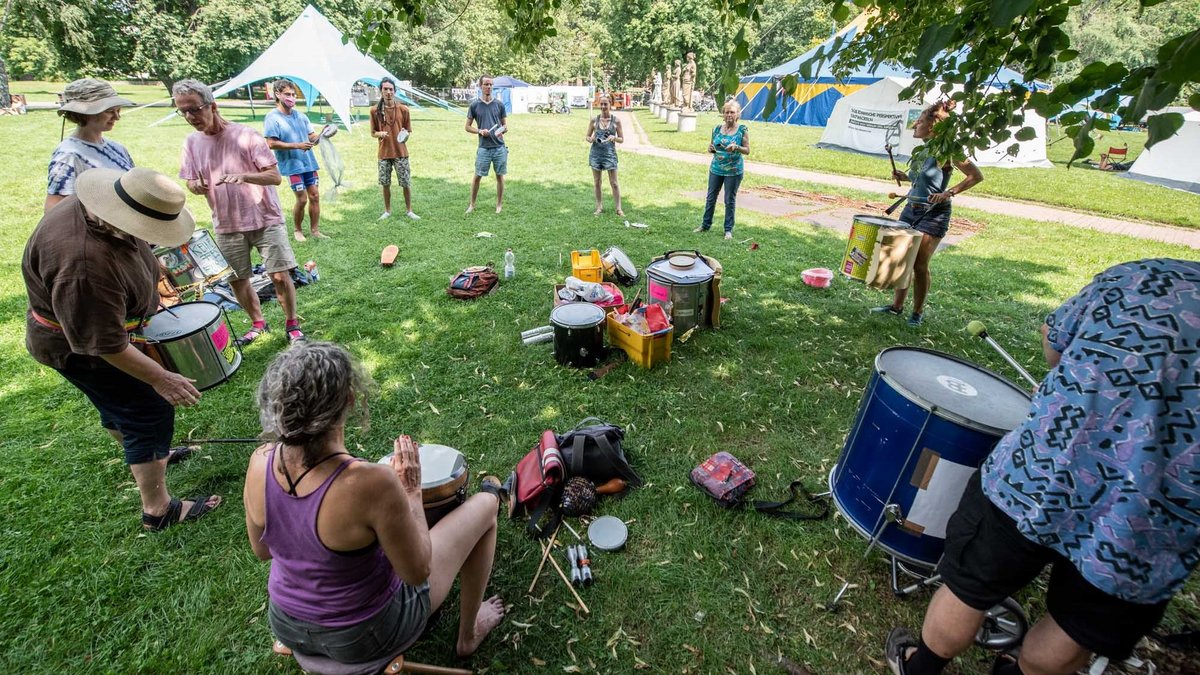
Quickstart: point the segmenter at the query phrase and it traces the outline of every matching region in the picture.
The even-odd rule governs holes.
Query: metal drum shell
[[[580,368],[592,367],[598,364],[604,356],[605,310],[590,303],[575,302],[558,306],[551,312],[550,321],[554,329],[553,348],[556,361],[562,365]]]
[[[142,333],[147,338],[146,353],[166,369],[193,379],[197,390],[202,391],[215,387],[230,379],[240,366],[243,357],[231,333],[225,316],[219,306],[206,302],[187,302],[156,313]]]
[[[691,274],[681,273],[679,269],[670,265],[670,260],[666,259],[654,262],[646,268],[648,302],[663,305],[671,303],[671,319],[677,336],[696,326],[709,324],[710,287],[711,282],[715,274],[710,267],[697,258],[693,266],[697,271]]]
[[[622,285],[629,286],[636,284],[640,278],[640,274],[632,260],[623,250],[615,246],[611,246],[601,254],[601,262],[605,275]]]
[[[964,479],[936,487],[952,512],[971,472],[976,471],[1009,428],[973,420],[942,406],[937,406],[890,375],[881,365],[884,355],[898,348],[881,351],[837,463],[829,474],[829,486],[836,508],[859,534],[870,540],[877,538],[877,547],[906,563],[929,570],[935,567],[944,549],[944,520],[930,531],[912,522],[889,522],[884,515],[889,503],[899,506],[901,518],[909,519],[918,500],[938,497],[929,481],[940,461]],[[1006,379],[962,360],[930,350],[902,348],[940,356],[971,367],[981,375],[1011,386],[1011,400],[1004,402],[1015,416],[1017,400],[1024,400],[1027,414],[1029,395]]]

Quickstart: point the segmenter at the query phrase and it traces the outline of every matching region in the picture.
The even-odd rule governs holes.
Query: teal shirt
[[[730,152],[724,148],[731,143],[740,146],[744,145],[745,136],[747,131],[745,125],[739,125],[734,134],[726,134],[722,133],[723,124],[715,126],[712,132],[712,144],[716,151],[711,163],[710,170],[712,174],[723,176],[741,175],[744,171],[743,155],[739,152]]]

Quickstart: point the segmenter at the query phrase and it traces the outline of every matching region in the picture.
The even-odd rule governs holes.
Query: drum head
[[[422,490],[433,488],[450,482],[463,473],[466,465],[465,457],[457,450],[447,446],[435,444],[421,444],[418,449],[421,466],[421,484]]]
[[[618,270],[632,278],[638,277],[638,271],[631,258],[620,249],[614,246],[608,251],[613,259]]]
[[[566,328],[585,328],[595,326],[604,321],[605,311],[596,305],[585,302],[572,302],[560,306],[553,309],[550,316],[551,323]]]
[[[624,522],[613,516],[602,516],[592,521],[588,529],[588,537],[595,549],[606,551],[617,551],[624,547],[628,534],[628,529]]]
[[[879,216],[867,215],[854,215],[854,221],[861,222],[881,227],[902,228],[909,228],[908,224],[901,221]]]
[[[940,352],[916,348],[896,347],[883,350],[876,359],[876,368],[885,379],[907,397],[930,409],[935,406],[942,412],[961,418],[969,426],[982,427],[1002,433],[1012,430],[1026,419],[1030,406],[1030,396],[1008,380],[964,360]]]
[[[206,302],[190,302],[181,304],[155,314],[150,322],[143,331],[143,335],[148,338],[159,341],[169,341],[192,333],[203,328],[208,325],[221,314],[220,308],[215,304]]]
[[[676,269],[684,270],[692,268],[695,264],[696,260],[695,256],[680,254],[669,257],[667,261],[670,266]]]

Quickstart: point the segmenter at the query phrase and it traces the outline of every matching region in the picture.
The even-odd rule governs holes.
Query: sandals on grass
[[[240,346],[245,346],[249,345],[266,333],[270,331],[269,325],[264,324],[261,328],[253,326],[235,342]]]
[[[200,497],[188,498],[195,503],[180,520],[183,504],[180,499],[172,498],[166,512],[160,516],[155,516],[143,511],[142,518],[142,524],[145,529],[151,531],[160,531],[180,523],[198,519],[219,506],[221,501],[211,507],[208,503],[214,495],[205,495]]]

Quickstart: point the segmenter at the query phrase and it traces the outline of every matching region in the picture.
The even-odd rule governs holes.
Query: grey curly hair
[[[368,421],[367,401],[370,384],[369,376],[344,348],[330,342],[310,342],[297,345],[279,354],[268,367],[259,385],[257,396],[261,424],[265,435],[277,438],[284,443],[304,447],[304,466],[312,466],[320,457],[327,435],[345,420],[352,411],[357,411],[365,428]]]
[[[201,98],[202,105],[209,105],[215,102],[212,89],[204,83],[194,79],[184,79],[175,83],[172,87],[172,96],[195,94]]]

